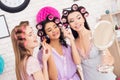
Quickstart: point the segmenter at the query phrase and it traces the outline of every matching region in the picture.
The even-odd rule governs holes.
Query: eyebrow
[[[80,16],[79,13],[76,17]],[[70,18],[70,20],[72,19],[74,18]]]
[[[45,30],[47,30],[52,29],[50,27]],[[55,27],[56,25],[55,24],[51,27]]]
[[[76,17],[80,16],[80,15],[79,13]]]
[[[30,26],[31,30],[28,34],[31,34],[33,32],[33,28],[31,27]]]
[[[52,28],[48,28],[45,30],[50,30]]]
[[[54,24],[53,26],[55,27],[57,25]]]

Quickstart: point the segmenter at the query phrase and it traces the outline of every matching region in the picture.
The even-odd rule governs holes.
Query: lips
[[[76,25],[75,28],[77,28],[77,29],[81,27],[82,25],[81,23],[80,25]]]
[[[57,36],[58,34],[58,32],[54,33],[53,32],[53,36]]]
[[[37,42],[37,40],[34,40],[34,42]]]

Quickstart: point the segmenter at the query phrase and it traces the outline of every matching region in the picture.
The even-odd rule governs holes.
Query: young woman
[[[75,39],[76,46],[79,52],[81,59],[82,57],[82,63],[81,61],[82,65],[84,78],[86,80],[115,80],[115,74],[114,76],[113,72],[104,72],[102,73],[98,71],[98,67],[96,67],[102,63],[100,62],[104,63],[102,64],[113,65],[114,61],[113,57],[112,56],[108,50],[106,50],[106,54],[103,58],[101,62],[101,58],[102,54],[100,54],[100,52],[94,45],[91,39],[91,33],[90,29],[88,25],[85,17],[88,16],[88,12],[86,11],[84,7],[80,6],[80,8],[77,4],[73,4],[71,8],[71,10],[63,10],[62,20],[63,24],[63,25],[67,27],[69,24],[72,31],[72,33]]]
[[[38,46],[37,35],[34,34],[33,29],[29,26],[29,22],[27,21],[22,21],[21,23],[12,30],[11,35],[12,42],[15,55],[15,61],[16,69],[15,67],[17,80],[49,80],[48,77],[47,65],[47,61],[51,53],[50,49],[47,48],[49,47],[46,43],[42,43],[43,49],[44,47],[43,51],[43,55],[42,60],[43,64],[43,68],[41,68],[41,66],[39,64],[38,60],[31,55],[33,55],[33,51],[36,46]]]
[[[42,42],[44,38],[46,38],[46,42],[50,45],[52,49],[52,53],[49,59],[48,60],[48,66],[49,76],[51,80],[80,80],[80,79],[77,73],[76,74],[77,69],[76,64],[80,64],[80,60],[79,55],[78,55],[76,47],[74,43],[74,39],[68,34],[70,36],[68,36],[70,40],[71,44],[71,46],[68,45],[64,39],[63,34],[60,28],[59,28],[62,24],[60,22],[59,18],[54,16],[50,14],[48,15],[46,15],[43,20],[38,23],[37,26],[38,31],[38,35],[40,38]],[[42,55],[41,53],[42,51],[40,47],[40,50],[38,54],[38,58],[40,63],[42,64],[41,59]],[[77,60],[78,58],[79,60]],[[76,58],[77,56],[77,59]]]

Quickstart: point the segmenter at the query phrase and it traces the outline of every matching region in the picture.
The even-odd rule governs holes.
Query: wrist
[[[77,66],[77,70],[78,68],[81,72],[82,70],[82,68],[80,64],[76,65]]]
[[[47,61],[43,61],[43,65],[46,65],[47,63]]]

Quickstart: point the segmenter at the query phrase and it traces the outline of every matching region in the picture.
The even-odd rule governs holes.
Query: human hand
[[[113,65],[114,61],[114,60],[108,49],[106,49],[106,51],[105,49],[101,55],[101,62],[102,60],[101,64],[106,65]]]
[[[112,72],[114,68],[114,66],[112,66],[113,62],[113,60],[112,56],[111,56],[109,51],[108,50],[104,50],[102,54],[101,55],[101,63],[98,67],[98,71],[103,72],[101,73],[105,73]]]
[[[71,40],[74,40],[74,38],[71,30],[70,27],[66,28],[63,27],[62,30],[65,37]]]
[[[42,44],[43,50],[43,56],[42,57],[43,61],[47,61],[50,56],[52,52],[50,45],[46,43],[45,39],[41,44]]]

